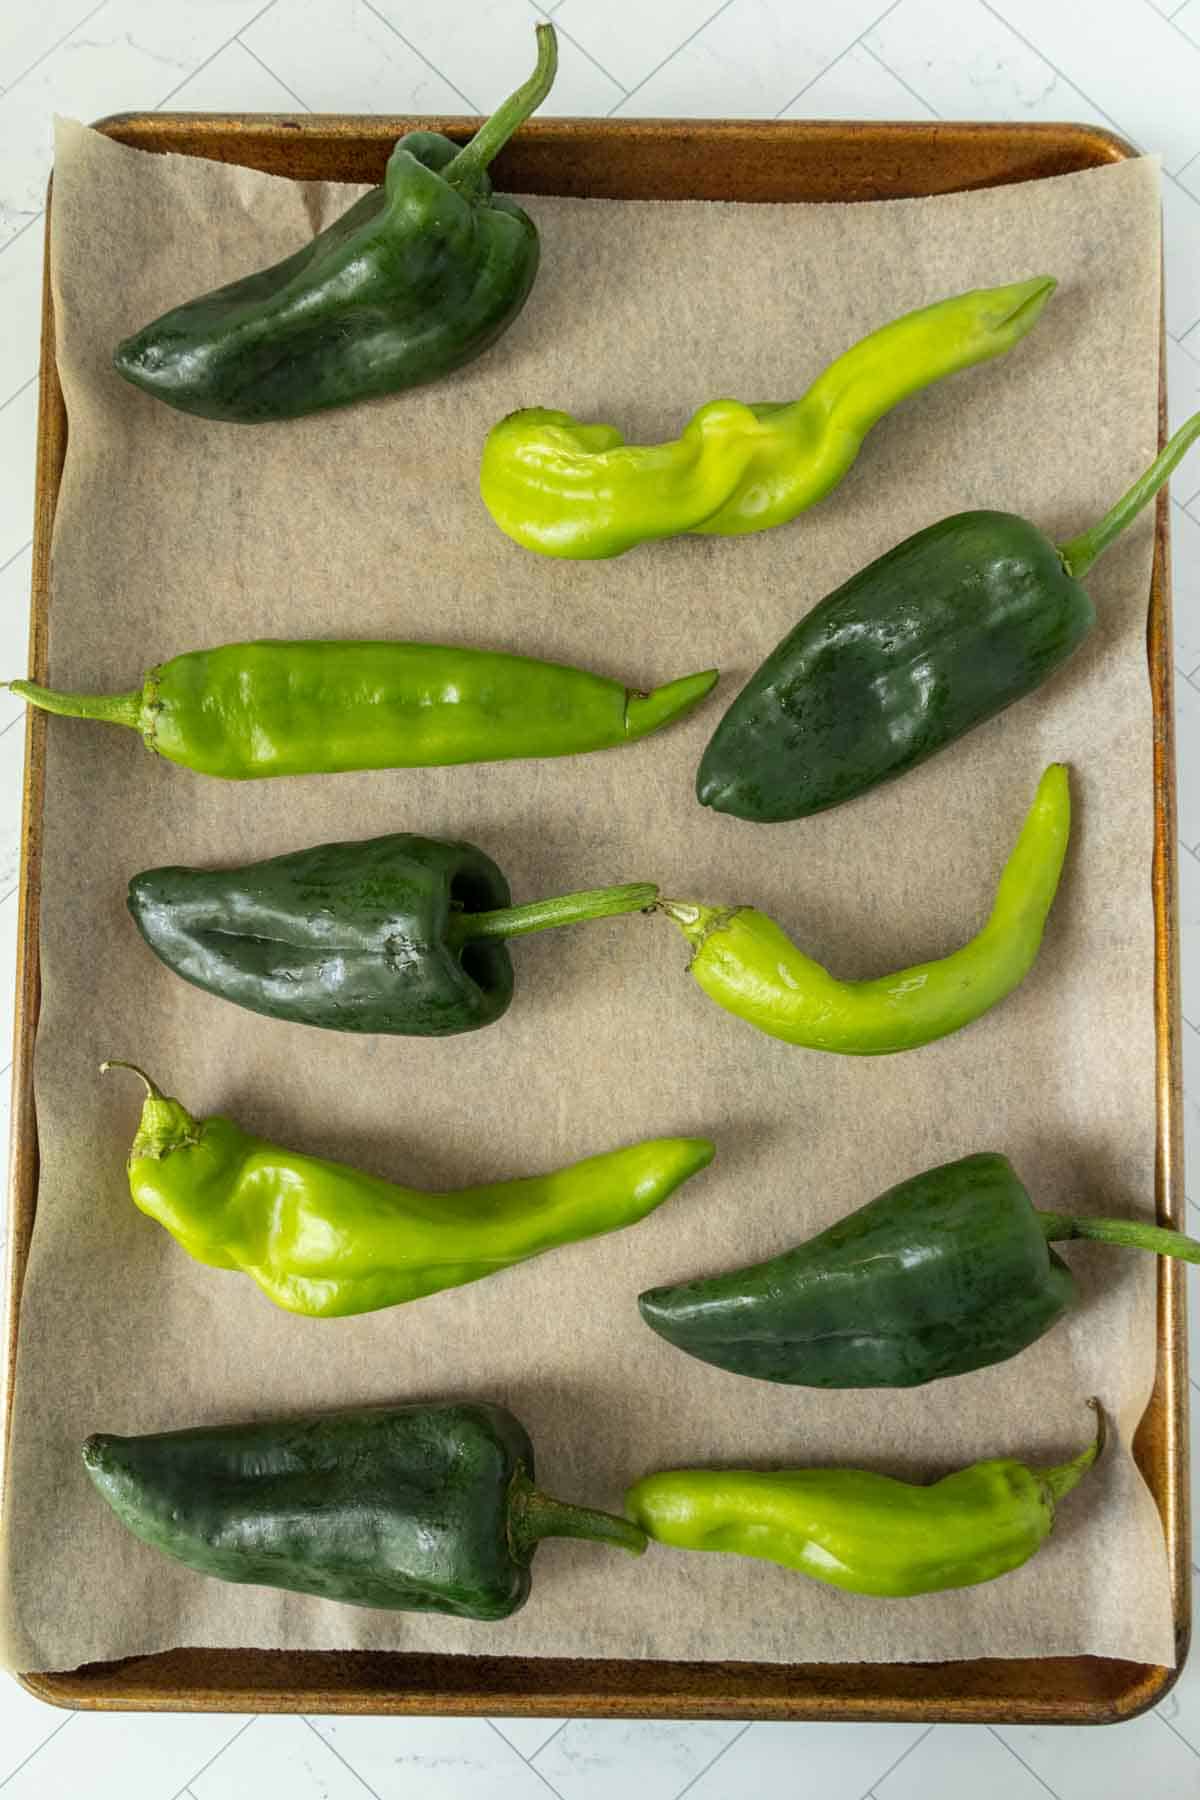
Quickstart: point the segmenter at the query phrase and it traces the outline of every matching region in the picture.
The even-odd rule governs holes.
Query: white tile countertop
[[[561,68],[552,110],[571,114],[1078,120],[1109,126],[1163,158],[1171,414],[1175,423],[1200,408],[1200,0],[846,0],[822,7],[796,0],[500,0],[99,0],[0,0],[0,675],[25,669],[44,197],[53,112],[86,120],[129,109],[484,113],[527,73],[530,19],[552,14],[559,31]],[[1131,1794],[1200,1800],[1200,1656],[1156,1711],[1107,1730],[1025,1728],[266,1718],[64,1714],[41,1705],[0,1673],[0,1793],[4,1800],[232,1800],[275,1793],[293,1800],[532,1800],[550,1794],[565,1800],[739,1800],[746,1794],[817,1800],[1023,1800],[1127,1800]],[[1187,1180],[1192,1231],[1200,1225],[1200,1036],[1200,450],[1185,463],[1173,488]],[[23,738],[21,705],[0,692],[0,1059],[11,1041]],[[7,1141],[8,1074],[0,1067],[0,1130]]]

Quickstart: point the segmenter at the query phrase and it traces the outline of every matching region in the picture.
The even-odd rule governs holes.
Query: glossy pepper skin
[[[334,1318],[385,1308],[484,1278],[550,1249],[632,1225],[660,1205],[675,1188],[713,1160],[714,1146],[705,1139],[653,1139],[588,1159],[546,1175],[442,1193],[411,1190],[337,1163],[293,1152],[257,1138],[224,1116],[197,1119],[136,1069],[148,1090],[128,1163],[130,1193],[138,1209],[160,1224],[200,1263],[249,1275],[273,1304],[308,1317]]]
[[[728,708],[704,753],[696,779],[697,798],[712,809],[754,822],[792,821],[840,804],[905,772],[1041,685],[1071,656],[1096,623],[1094,606],[1079,578],[1163,484],[1200,431],[1200,414],[1178,432],[1149,470],[1094,528],[1058,547],[1033,524],[1012,514],[977,510],[943,519],[906,539],[818,603],[777,646]]]
[[[587,559],[617,556],[641,542],[688,533],[739,535],[786,523],[827,495],[851,467],[867,431],[899,402],[940,378],[1006,353],[1033,327],[1056,284],[1044,276],[997,288],[968,292],[905,315],[874,332],[836,359],[798,402],[751,405],[720,398],[699,409],[675,442],[649,446],[628,445],[612,425],[579,422],[564,412],[532,407],[512,413],[493,428],[485,443],[480,478],[483,501],[501,530],[528,549],[560,558]]]
[[[676,923],[694,950],[689,971],[709,998],[767,1034],[806,1048],[856,1055],[888,1054],[921,1046],[968,1025],[1008,995],[1033,967],[1062,870],[1070,829],[1070,795],[1066,766],[1054,763],[1046,769],[1015,846],[1002,873],[992,910],[983,928],[960,949],[939,960],[866,981],[841,981],[804,954],[770,918],[750,906],[720,907],[663,899],[656,908]]]
[[[903,1597],[984,1583],[1022,1565],[1037,1551],[1053,1529],[1058,1502],[1075,1487],[1104,1447],[1104,1415],[1094,1401],[1099,1423],[1096,1438],[1079,1456],[1060,1466],[1037,1471],[1009,1458],[984,1461],[921,1487],[870,1472],[844,1469],[672,1471],[649,1475],[626,1493],[625,1509],[652,1539],[683,1549],[734,1553],[771,1561],[847,1591],[885,1597]]]
[[[819,1388],[909,1387],[971,1371],[1015,1356],[1046,1333],[1079,1299],[1074,1276],[1050,1245],[1056,1220],[1037,1211],[1006,1156],[982,1152],[928,1170],[900,1183],[806,1242],[757,1265],[646,1292],[638,1300],[643,1319],[658,1335],[688,1354],[727,1371],[768,1381]]]
[[[512,1000],[514,976],[505,938],[550,926],[646,908],[658,893],[650,883],[596,890],[512,908],[509,884],[493,860],[474,846],[400,833],[358,842],[323,844],[238,869],[155,868],[132,877],[127,904],[140,933],[157,956],[185,980],[234,1003],[273,1018],[350,1032],[438,1036],[474,1030],[500,1019]]]
[[[635,741],[690,711],[714,685],[718,673],[709,670],[643,693],[587,671],[500,652],[417,643],[346,640],[259,640],[186,653],[150,670],[140,688],[113,696],[64,693],[21,680],[8,683],[11,691],[49,712],[131,727],[153,753],[201,773],[228,779],[430,766],[583,753]]]
[[[82,1448],[90,1479],[125,1526],[146,1543],[202,1574],[229,1581],[277,1587],[366,1607],[441,1613],[477,1620],[500,1620],[519,1610],[530,1594],[532,1557],[542,1537],[587,1537],[641,1555],[645,1535],[625,1519],[552,1500],[536,1490],[533,1446],[518,1420],[497,1404],[461,1403],[371,1408],[275,1421],[224,1425],[135,1437],[94,1434]]]
[[[168,311],[116,346],[113,365],[127,380],[178,410],[210,419],[250,424],[291,418],[428,383],[474,359],[506,331],[525,303],[538,270],[539,242],[535,225],[516,203],[493,194],[486,167],[511,134],[547,95],[555,75],[556,49],[553,27],[539,25],[537,71],[462,148],[432,131],[410,132],[395,144],[383,182],[290,258]]]

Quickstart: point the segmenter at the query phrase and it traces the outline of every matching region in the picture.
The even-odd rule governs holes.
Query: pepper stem
[[[127,1069],[136,1074],[145,1086],[146,1092],[139,1124],[130,1152],[130,1162],[145,1157],[160,1159],[179,1149],[193,1145],[199,1141],[201,1126],[179,1101],[165,1095],[139,1066],[119,1059],[108,1059],[99,1066],[102,1074],[115,1067]]]
[[[1172,437],[1154,462],[1101,520],[1065,544],[1057,546],[1068,575],[1080,579],[1132,520],[1158,492],[1200,434],[1200,412],[1190,418]]]
[[[547,23],[536,25],[537,60],[534,72],[485,122],[476,133],[441,172],[444,180],[457,187],[468,186],[480,176],[518,128],[536,109],[549,93],[557,72],[557,42],[554,27]]]
[[[640,883],[579,892],[481,913],[453,912],[448,923],[448,938],[452,946],[485,939],[507,939],[554,927],[645,910],[653,906],[659,892],[654,884]]]
[[[1085,1239],[1137,1248],[1193,1263],[1200,1263],[1200,1241],[1178,1232],[1131,1219],[1077,1218],[1045,1212],[1038,1213],[1047,1242],[1074,1238]]]
[[[540,1540],[549,1537],[569,1537],[609,1543],[637,1556],[644,1554],[648,1540],[642,1528],[624,1517],[559,1501],[544,1494],[532,1484],[523,1468],[519,1468],[509,1490],[508,1535],[513,1554],[522,1563],[527,1562]]]
[[[48,712],[65,716],[94,719],[140,729],[143,700],[142,689],[111,695],[92,695],[52,690],[26,680],[16,680],[5,684],[11,692]]]
[[[1037,1472],[1037,1477],[1055,1505],[1077,1485],[1087,1471],[1098,1458],[1104,1448],[1107,1432],[1106,1416],[1099,1400],[1092,1397],[1088,1402],[1097,1415],[1097,1429],[1095,1438],[1078,1456],[1059,1466]]]
[[[100,1066],[100,1073],[106,1073],[115,1068],[124,1068],[136,1074],[145,1086],[147,1099],[160,1101],[165,1098],[153,1081],[138,1065],[119,1059],[106,1059]]]

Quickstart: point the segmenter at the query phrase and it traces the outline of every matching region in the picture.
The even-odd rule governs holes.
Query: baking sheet
[[[23,1310],[7,1518],[7,1655],[21,1667],[61,1666],[183,1643],[853,1661],[1084,1652],[1172,1661],[1167,1571],[1156,1511],[1123,1447],[1067,1505],[1057,1537],[1028,1568],[980,1590],[899,1604],[838,1595],[766,1566],[657,1550],[640,1566],[571,1544],[544,1547],[527,1611],[501,1627],[373,1614],[202,1581],[128,1539],[95,1499],[75,1459],[89,1429],[144,1430],[303,1406],[475,1392],[508,1402],[534,1431],[548,1488],[610,1506],[644,1469],[687,1461],[851,1461],[919,1476],[1000,1451],[1051,1462],[1083,1441],[1086,1394],[1099,1392],[1129,1439],[1153,1377],[1153,1272],[1147,1260],[1071,1245],[1088,1299],[1074,1319],[1013,1364],[911,1395],[812,1395],[749,1384],[681,1358],[640,1327],[632,1299],[641,1286],[769,1254],[927,1163],[982,1147],[1005,1148],[1046,1207],[1152,1211],[1154,1142],[1149,698],[1142,635],[1153,526],[1148,515],[1093,575],[1099,630],[1054,686],[903,783],[820,819],[766,830],[708,816],[689,801],[692,769],[720,708],[637,748],[571,762],[224,787],[150,761],[133,738],[57,721],[50,734],[38,1077],[43,1169]],[[51,677],[74,686],[129,686],[145,664],[195,644],[260,634],[408,635],[504,645],[650,682],[717,660],[727,697],[806,604],[907,531],[961,505],[1011,506],[1065,537],[1104,508],[1153,453],[1156,438],[1157,168],[1149,161],[996,192],[847,208],[533,201],[545,258],[531,305],[497,351],[438,389],[257,433],[180,418],[126,388],[106,368],[114,338],[173,301],[282,253],[361,192],[133,152],[67,126],[55,169],[55,294],[71,444],[56,528]],[[1076,842],[1040,963],[1023,990],[970,1031],[910,1056],[866,1062],[817,1057],[766,1041],[709,1006],[683,975],[683,946],[664,922],[633,920],[517,945],[519,997],[499,1027],[445,1044],[361,1043],[250,1018],[180,984],[145,953],[122,912],[127,875],[155,861],[236,861],[331,837],[406,828],[473,838],[507,867],[517,896],[644,875],[677,892],[760,903],[841,973],[862,974],[949,949],[978,924],[1043,763],[1057,755],[1074,766]],[[225,1110],[279,1139],[432,1185],[531,1170],[652,1131],[709,1131],[720,1147],[715,1168],[635,1230],[373,1319],[313,1323],[275,1313],[247,1282],[198,1268],[128,1204],[121,1169],[137,1105],[93,1074],[102,1053],[138,1055],[196,1110]],[[609,565],[545,564],[500,538],[476,499],[477,448],[489,423],[516,404],[543,403],[620,421],[630,438],[665,435],[714,393],[791,398],[844,345],[909,305],[1047,268],[1063,283],[1037,331],[1011,358],[933,389],[879,427],[839,492],[797,525],[753,539],[656,545]]]

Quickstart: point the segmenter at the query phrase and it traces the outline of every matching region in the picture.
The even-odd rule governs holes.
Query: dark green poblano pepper
[[[84,1444],[83,1459],[91,1479],[123,1524],[143,1541],[202,1574],[229,1581],[277,1587],[367,1607],[444,1613],[477,1620],[504,1619],[523,1606],[531,1587],[530,1562],[541,1538],[560,1536],[593,1539],[641,1555],[647,1540],[639,1527],[622,1518],[556,1501],[536,1489],[532,1442],[518,1420],[497,1404],[463,1403],[369,1408],[296,1419],[216,1426],[137,1437],[94,1435]]]
[[[124,378],[180,411],[216,420],[250,423],[291,418],[428,383],[472,360],[503,334],[522,308],[538,272],[539,242],[535,225],[515,202],[492,193],[487,165],[549,92],[557,68],[554,27],[539,23],[537,69],[463,147],[428,130],[408,133],[394,146],[383,183],[362,197],[341,218],[288,259],[171,309],[120,343],[114,352],[114,366]]]
[[[705,750],[696,777],[697,799],[714,810],[757,822],[791,821],[834,807],[908,771],[969,730],[1037,689],[1073,654],[1094,627],[1097,613],[1081,578],[1162,487],[1200,433],[1200,413],[1181,426],[1154,462],[1100,521],[1059,546],[1031,522],[1010,513],[977,510],[940,519],[898,544],[817,603],[773,650],[731,704]]]
[[[644,1321],[665,1340],[698,1359],[729,1371],[779,1383],[822,1388],[908,1387],[986,1367],[1015,1356],[1046,1333],[1080,1298],[1073,1273],[1050,1246],[1066,1238],[1092,1239],[1200,1262],[1200,1242],[1137,1219],[1078,1218],[1037,1210],[1005,1155],[981,1152],[923,1172],[890,1189],[802,1245],[756,1265],[643,1293],[638,1301]]]
[[[351,1032],[438,1037],[473,1030],[498,1020],[511,1001],[515,976],[505,940],[545,928],[641,910],[654,904],[658,888],[642,883],[582,892],[512,907],[508,882],[490,856],[470,845],[399,833],[358,842],[325,844],[236,869],[155,868],[132,877],[128,906],[147,945],[175,972],[201,988],[269,1017]]]

